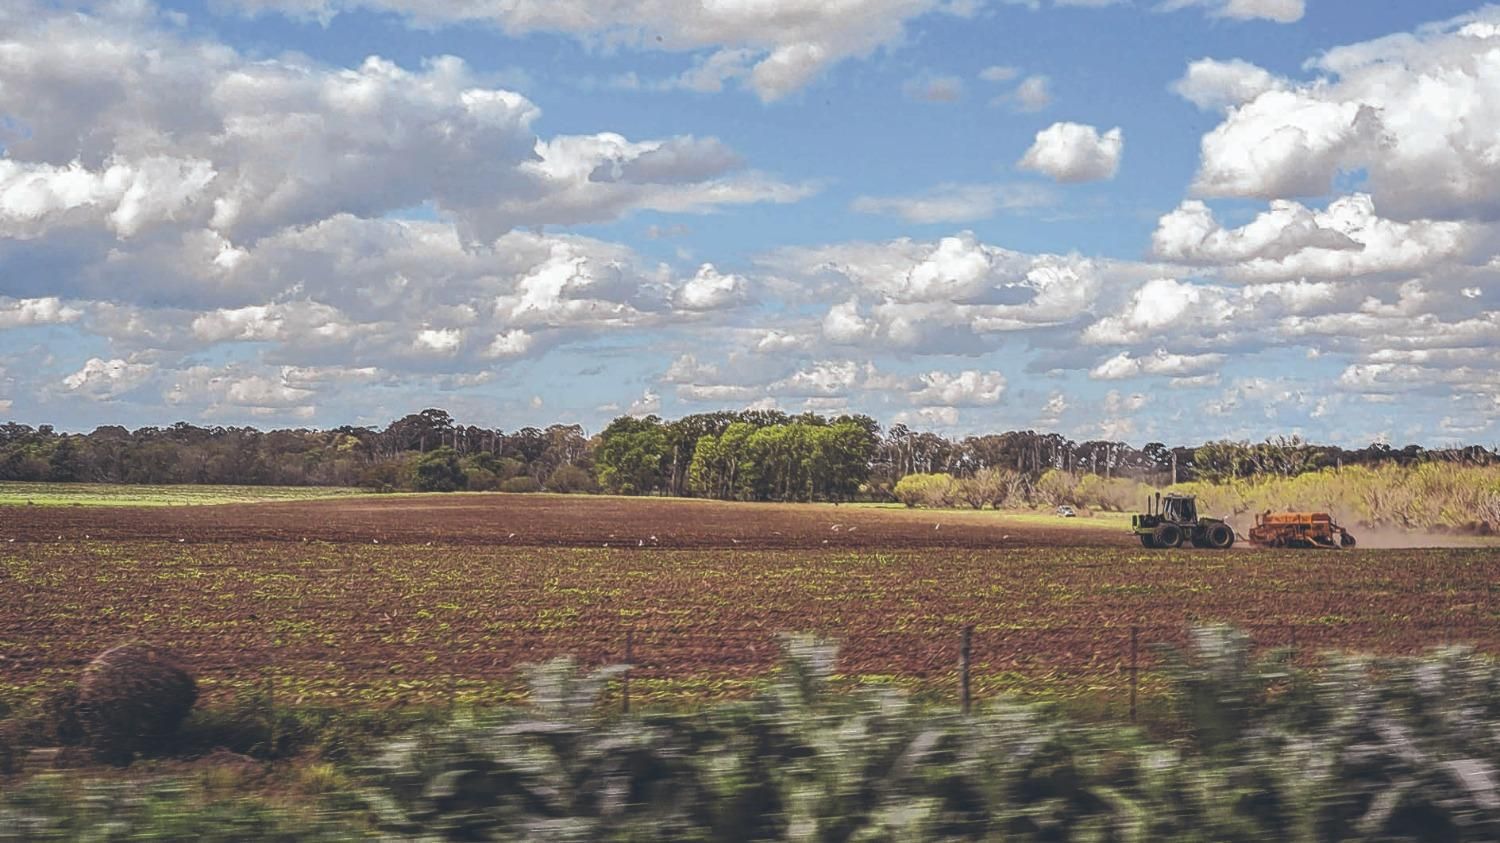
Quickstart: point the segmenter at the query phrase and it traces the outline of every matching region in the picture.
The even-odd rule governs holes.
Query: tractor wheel
[[[1341,542],[1342,547],[1349,548],[1354,547],[1356,543],[1355,537],[1346,532],[1341,535],[1340,544]]]
[[[1156,548],[1156,544],[1153,535],[1149,533],[1140,533],[1139,538],[1141,543],[1144,547],[1153,549]]]
[[[1173,524],[1162,524],[1155,530],[1154,539],[1158,547],[1171,548],[1179,546],[1183,539],[1183,531],[1177,526]]]
[[[1226,549],[1232,546],[1234,541],[1234,532],[1226,523],[1214,523],[1207,527],[1205,535],[1208,546],[1217,549]]]

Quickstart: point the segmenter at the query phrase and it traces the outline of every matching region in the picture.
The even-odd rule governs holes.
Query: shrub
[[[523,475],[511,478],[501,483],[499,487],[499,491],[511,493],[534,493],[542,491],[542,485],[532,477]]]
[[[167,651],[139,642],[130,642],[105,651],[86,666],[78,687],[77,717],[86,742],[100,758],[112,761],[124,761],[174,732],[192,708],[197,698],[196,683],[186,667]]]
[[[1035,490],[1037,496],[1045,505],[1054,506],[1064,504],[1079,505],[1077,490],[1079,479],[1075,474],[1057,469],[1051,469],[1042,474],[1036,483]]]
[[[442,447],[430,452],[421,458],[417,465],[415,486],[418,491],[431,492],[450,492],[468,488],[468,477],[461,465],[457,454],[452,448]]]
[[[549,491],[560,493],[593,493],[598,491],[598,484],[591,473],[575,465],[565,464],[557,468],[548,479],[546,486]]]
[[[921,507],[935,508],[946,507],[952,504],[957,488],[954,478],[946,474],[918,474],[905,475],[894,487],[893,496],[908,507]]]
[[[1011,470],[994,468],[983,468],[970,477],[957,481],[957,497],[974,509],[980,509],[987,504],[997,509],[1004,505],[1013,497],[1019,497],[1021,489],[1021,475]]]

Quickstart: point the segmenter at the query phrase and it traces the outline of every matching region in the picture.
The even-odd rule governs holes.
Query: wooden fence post
[[[971,710],[970,666],[971,662],[971,645],[973,625],[966,625],[962,630],[960,652],[960,688],[961,710],[964,715],[968,715]]]
[[[633,629],[626,628],[624,659],[626,669],[622,676],[622,713],[630,714],[630,667],[633,657]]]
[[[1130,629],[1130,654],[1129,677],[1129,716],[1132,723],[1137,721],[1138,668],[1138,642],[1139,626],[1132,625]]]

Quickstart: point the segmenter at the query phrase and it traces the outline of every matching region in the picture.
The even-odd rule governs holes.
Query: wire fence
[[[260,622],[232,633],[207,629],[140,636],[172,648],[192,666],[209,698],[261,687],[279,687],[278,696],[296,701],[497,702],[524,694],[524,667],[567,656],[585,670],[613,664],[630,666],[610,699],[623,708],[661,697],[714,697],[741,694],[774,671],[784,656],[783,634],[773,626],[725,627],[708,622],[559,624],[554,627],[467,629],[437,624],[421,629],[377,622],[356,626],[344,622],[324,627],[303,620],[296,623]],[[1105,621],[1084,625],[1013,625],[965,622],[900,629],[834,625],[812,633],[838,645],[838,681],[852,686],[888,682],[955,700],[966,709],[976,700],[1019,688],[1084,688],[1111,696],[1135,714],[1142,683],[1161,667],[1165,650],[1186,651],[1192,631],[1189,623],[1152,624]],[[1462,644],[1500,655],[1500,626],[1482,615],[1453,613],[1449,619],[1425,622],[1386,619],[1377,621],[1266,622],[1236,625],[1259,655],[1278,649],[1291,664],[1316,669],[1326,651],[1343,651],[1388,656],[1420,654],[1436,646]],[[98,621],[70,627],[67,635],[7,636],[13,644],[0,653],[0,674],[12,686],[63,681],[100,651],[100,645],[132,633]]]

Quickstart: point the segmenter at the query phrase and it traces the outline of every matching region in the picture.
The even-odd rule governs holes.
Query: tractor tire
[[[1208,526],[1205,531],[1206,546],[1216,549],[1228,549],[1234,544],[1234,531],[1225,523],[1215,523]]]
[[[1153,535],[1149,533],[1142,533],[1138,535],[1141,543],[1145,548],[1152,549],[1156,548],[1156,544]]]
[[[1158,547],[1165,548],[1171,548],[1180,546],[1183,540],[1183,530],[1174,524],[1164,524],[1157,527],[1153,538]]]
[[[1347,548],[1352,548],[1357,544],[1354,536],[1346,532],[1342,534],[1340,541],[1342,547]]]

